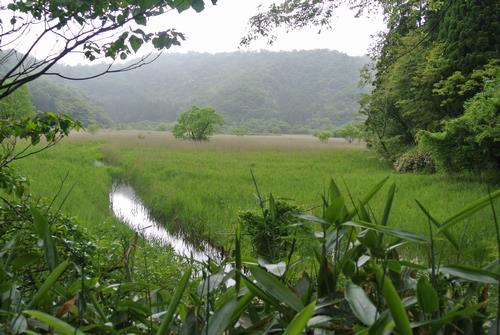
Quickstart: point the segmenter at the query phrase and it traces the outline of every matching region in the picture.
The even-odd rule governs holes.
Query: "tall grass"
[[[427,217],[416,207],[415,200],[421,202],[436,219],[443,219],[449,212],[456,212],[468,203],[488,192],[488,185],[476,179],[465,176],[425,175],[395,173],[371,152],[355,147],[329,145],[294,142],[295,148],[281,138],[268,138],[266,144],[253,146],[252,142],[263,143],[261,138],[245,137],[247,144],[233,143],[233,138],[226,136],[204,145],[197,145],[175,141],[167,137],[160,138],[156,135],[147,136],[142,140],[121,135],[116,140],[109,136],[102,148],[105,159],[121,168],[124,177],[131,181],[144,201],[157,217],[161,218],[171,226],[203,235],[221,244],[229,246],[239,211],[255,208],[254,191],[250,170],[254,170],[263,194],[272,191],[275,196],[290,199],[303,209],[318,207],[318,190],[325,189],[331,176],[344,181],[339,185],[344,193],[347,185],[351,193],[360,195],[367,192],[370,186],[387,176],[404,192],[397,191],[389,220],[391,225],[424,233],[428,232]],[[482,210],[455,230],[464,254],[458,257],[481,259],[494,252],[494,229],[486,223],[490,214]],[[378,196],[372,202],[370,210],[374,212],[382,212],[385,205],[384,196]]]

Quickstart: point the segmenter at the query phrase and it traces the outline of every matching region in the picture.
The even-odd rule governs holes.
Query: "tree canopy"
[[[250,19],[250,32],[241,42],[246,44],[261,36],[267,37],[272,44],[274,38],[273,31],[278,27],[300,28],[308,25],[329,26],[335,10],[340,4],[347,4],[359,10],[359,14],[376,9],[383,10],[388,31],[379,33],[374,47],[371,51],[372,64],[364,73],[364,81],[373,88],[372,92],[361,99],[361,112],[366,115],[366,125],[371,134],[369,143],[389,160],[394,161],[405,152],[418,145],[419,133],[436,134],[425,138],[457,138],[456,126],[467,120],[467,139],[481,137],[484,118],[471,116],[482,112],[472,112],[477,108],[482,109],[487,100],[495,115],[499,113],[493,98],[484,98],[491,95],[491,81],[499,77],[500,41],[500,8],[496,0],[467,1],[411,0],[406,1],[382,0],[326,0],[320,1],[286,0],[278,4],[273,4],[265,11]],[[482,160],[472,160],[473,166],[462,161],[466,156],[454,156],[456,170],[466,166],[477,169],[495,166],[500,167],[498,160],[490,155],[488,165]],[[487,146],[478,151],[494,151],[500,138],[494,137],[481,145]],[[456,143],[459,147],[467,147],[464,139]],[[473,98],[480,93],[482,98]],[[490,136],[499,136],[490,132]]]
[[[217,125],[223,125],[223,117],[211,108],[199,108],[194,105],[191,109],[180,114],[174,127],[172,132],[176,138],[189,139],[195,141],[200,141],[207,140],[214,132]]]
[[[90,61],[107,58],[113,61],[102,71],[87,77],[96,77],[107,73],[134,69],[154,60],[158,55],[147,54],[125,67],[113,67],[115,59],[123,60],[148,45],[154,50],[160,51],[181,43],[185,38],[182,33],[170,28],[154,32],[146,32],[139,26],[146,26],[149,19],[174,10],[181,12],[191,8],[198,12],[204,10],[205,0],[175,1],[171,0],[161,1],[139,1],[135,0],[119,1],[105,1],[99,0],[77,1],[11,0],[3,2],[0,6],[1,19],[0,49],[4,54],[0,61],[3,75],[0,79],[0,98],[5,97],[23,85],[43,75],[51,75],[62,76],[57,72],[51,72],[52,67],[70,53],[80,53]],[[20,44],[26,47],[21,53],[11,47]],[[217,0],[211,0],[214,5]],[[50,49],[46,45],[53,45]]]

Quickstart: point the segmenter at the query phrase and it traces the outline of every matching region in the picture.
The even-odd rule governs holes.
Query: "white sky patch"
[[[337,50],[352,56],[360,56],[366,54],[371,43],[371,36],[386,28],[381,14],[370,17],[354,18],[355,12],[344,6],[337,9],[332,20],[332,29],[324,29],[318,34],[319,27],[309,27],[299,30],[287,32],[285,28],[276,31],[277,39],[273,45],[268,45],[265,37],[255,41],[248,47],[240,47],[240,40],[248,30],[248,22],[250,17],[259,12],[258,6],[263,4],[263,11],[274,0],[219,0],[217,5],[213,6],[210,1],[206,0],[206,8],[200,14],[191,9],[180,14],[174,11],[150,19],[146,27],[138,26],[149,33],[173,28],[185,34],[188,39],[179,46],[175,46],[165,52],[201,52],[212,53],[242,51],[256,51],[260,50],[283,51],[321,49],[328,49]],[[33,56],[42,57],[60,43],[53,38],[42,41],[38,51],[34,50]],[[60,63],[71,65],[88,63],[80,52],[66,55]],[[138,52],[137,57],[143,56],[154,49],[150,46],[144,46]],[[24,42],[33,40],[38,35],[34,29],[30,34],[32,38],[22,38]],[[30,43],[15,48],[22,52],[26,50]],[[135,58],[130,56],[127,60]]]

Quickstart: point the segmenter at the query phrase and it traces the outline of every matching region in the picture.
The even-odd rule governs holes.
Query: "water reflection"
[[[200,243],[195,246],[187,240],[186,236],[171,234],[151,217],[148,210],[137,196],[131,186],[123,183],[115,183],[110,194],[110,205],[116,217],[128,225],[137,232],[143,235],[147,239],[157,241],[162,244],[171,246],[177,255],[188,258],[192,256],[197,261],[206,261],[209,257],[213,260],[221,260],[221,252],[216,248],[207,243]]]

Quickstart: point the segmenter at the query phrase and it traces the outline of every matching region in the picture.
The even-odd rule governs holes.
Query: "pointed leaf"
[[[286,286],[281,282],[274,276],[265,271],[258,267],[254,266],[249,266],[249,268],[256,281],[261,285],[263,290],[267,293],[272,296],[276,299],[286,304],[293,309],[298,312],[304,307],[300,299]]]
[[[374,304],[370,300],[363,289],[350,281],[348,281],[346,286],[345,297],[353,313],[361,322],[367,326],[373,325],[376,319],[377,315],[377,310]]]
[[[39,311],[33,310],[24,310],[23,313],[30,316],[35,319],[43,323],[53,329],[57,334],[64,335],[84,335],[84,333],[63,321],[55,317],[45,313]]]
[[[285,335],[298,335],[302,334],[307,325],[308,322],[314,312],[316,301],[314,301],[308,305],[302,310],[298,313],[294,317],[286,329]]]

